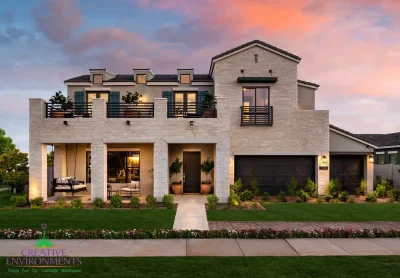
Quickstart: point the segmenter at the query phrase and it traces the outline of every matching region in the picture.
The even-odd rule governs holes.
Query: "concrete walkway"
[[[400,255],[400,239],[387,239],[383,238],[381,239],[265,239],[178,239],[142,240],[51,240],[54,244],[53,249],[65,249],[65,256],[82,257],[135,257],[158,256],[339,256],[362,255]],[[0,240],[0,257],[20,256],[23,249],[35,249],[35,240]]]
[[[178,207],[175,218],[173,229],[178,230],[194,229],[203,230],[209,230],[206,212],[205,207],[206,200],[206,196],[202,195],[178,195],[174,197],[174,202],[178,203]]]
[[[210,230],[220,230],[224,229],[231,230],[252,230],[269,229],[269,228],[281,230],[286,229],[299,229],[307,231],[325,228],[340,229],[379,229],[387,231],[392,230],[400,230],[400,222],[396,221],[378,221],[356,222],[268,222],[270,221],[263,222],[241,221],[210,221],[209,226]]]

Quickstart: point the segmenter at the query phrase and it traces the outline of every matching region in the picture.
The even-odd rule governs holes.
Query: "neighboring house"
[[[395,133],[385,134],[357,134],[357,137],[369,142],[375,146],[375,164],[389,164],[398,165],[400,161],[400,132]]]
[[[222,202],[227,201],[232,183],[241,176],[246,187],[253,178],[257,179],[261,191],[276,194],[285,189],[294,176],[300,187],[304,186],[308,177],[317,182],[319,194],[323,194],[332,174],[341,178],[341,184],[351,192],[363,177],[368,181],[368,190],[372,190],[373,176],[373,165],[368,158],[374,151],[366,149],[363,141],[329,127],[329,111],[315,110],[315,93],[319,85],[297,79],[299,57],[263,42],[255,40],[213,57],[208,74],[196,74],[193,69],[178,69],[175,74],[155,74],[151,69],[136,69],[126,74],[114,74],[104,69],[90,69],[88,74],[66,80],[68,95],[74,102],[74,106],[61,118],[54,118],[51,105],[40,99],[30,99],[30,198],[41,196],[46,200],[48,193],[46,171],[47,144],[55,147],[54,169],[56,177],[75,176],[87,184],[92,200],[96,197],[107,198],[107,183],[115,189],[132,181],[140,181],[140,191],[142,195],[154,194],[158,199],[171,192],[169,183],[176,178],[169,175],[169,165],[178,157],[184,163],[177,180],[183,180],[183,193],[200,193],[200,181],[206,179],[205,174],[200,172],[200,163],[209,157],[216,163],[213,173],[214,191]],[[142,96],[138,105],[128,105],[122,102],[122,98],[128,92],[139,92]],[[216,110],[205,108],[202,103],[206,92],[214,94],[217,100]],[[356,159],[360,167],[354,175],[348,173],[347,164],[350,168]],[[360,148],[360,152],[354,153],[354,145]],[[332,143],[332,134],[339,135]]]

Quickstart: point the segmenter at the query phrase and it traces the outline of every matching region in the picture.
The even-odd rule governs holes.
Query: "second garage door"
[[[355,193],[355,189],[360,185],[360,182],[363,177],[364,167],[363,168],[364,162],[364,156],[350,155],[330,155],[330,179],[338,178],[339,184],[341,185],[342,189],[347,191],[350,193]]]
[[[268,192],[272,195],[277,195],[281,190],[285,191],[293,176],[295,177],[300,188],[304,187],[309,176],[315,182],[315,156],[235,156],[235,181],[241,176],[245,189],[249,186],[252,179],[256,177],[262,195],[264,192]]]

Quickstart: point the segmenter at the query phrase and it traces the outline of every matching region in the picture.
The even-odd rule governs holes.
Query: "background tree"
[[[47,154],[47,166],[49,167],[54,166],[54,151],[49,151],[51,152]]]
[[[4,154],[14,149],[15,149],[15,145],[13,143],[11,138],[4,135],[6,134],[5,130],[4,130],[0,128],[0,155]]]
[[[28,164],[28,154],[20,152],[18,149],[14,149],[4,154],[0,155],[0,178],[3,184],[16,188],[16,193],[22,192],[24,186],[28,184],[29,177]]]

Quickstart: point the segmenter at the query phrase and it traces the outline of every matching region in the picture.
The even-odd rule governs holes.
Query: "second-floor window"
[[[140,84],[146,84],[146,74],[138,74],[137,76],[136,74],[137,83]]]
[[[269,106],[270,104],[270,100],[269,87],[243,87],[243,106]]]
[[[189,84],[190,82],[190,74],[181,74],[180,77],[180,83],[183,84]]]
[[[385,155],[383,154],[377,154],[377,164],[385,164]]]
[[[398,160],[397,157],[398,159],[398,154],[396,153],[390,153],[389,156],[389,163],[392,164],[396,165],[398,164]]]
[[[93,77],[93,84],[102,84],[103,82],[103,75],[101,74],[94,74]]]

